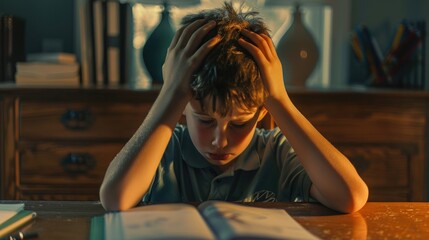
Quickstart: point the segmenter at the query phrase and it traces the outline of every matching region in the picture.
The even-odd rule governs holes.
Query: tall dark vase
[[[306,81],[313,71],[317,64],[319,56],[319,51],[316,43],[313,37],[304,24],[302,20],[302,13],[299,5],[297,4],[294,11],[292,23],[287,31],[278,42],[277,47],[277,51],[283,67],[285,86],[306,86]]]
[[[174,36],[175,32],[172,25],[172,20],[170,16],[169,7],[165,0],[164,4],[164,8],[161,14],[161,19],[157,27],[153,31],[147,40],[143,48],[142,53],[144,63],[152,79],[152,84],[160,84],[163,82],[162,73],[162,66],[165,60],[167,50]]]

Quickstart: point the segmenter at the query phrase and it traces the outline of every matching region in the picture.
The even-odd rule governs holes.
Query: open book
[[[218,201],[208,201],[202,203],[196,207],[192,205],[180,203],[150,205],[138,207],[127,211],[108,213],[104,215],[94,217],[91,221],[91,226],[90,239],[95,240],[104,239],[108,240],[119,239],[129,240],[134,239],[319,239],[304,228],[282,209],[273,209],[245,206],[233,203]]]

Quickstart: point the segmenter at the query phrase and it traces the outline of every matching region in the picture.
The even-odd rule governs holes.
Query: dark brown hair
[[[257,16],[259,12],[242,12],[243,5],[236,11],[230,3],[225,2],[223,7],[214,9],[201,11],[200,13],[187,15],[182,20],[183,25],[189,24],[199,19],[214,20],[217,24],[216,28],[209,33],[203,41],[203,43],[217,34],[221,35],[221,40],[209,54],[195,73],[191,86],[195,98],[200,101],[202,109],[204,109],[204,99],[208,96],[212,97],[212,111],[224,116],[230,113],[235,106],[244,109],[249,109],[262,106],[266,96],[266,94],[258,66],[251,55],[243,48],[239,45],[237,40],[242,37],[241,32],[242,29],[247,29],[259,34],[263,33],[268,35],[268,29],[260,17]],[[219,106],[215,106],[218,102]]]

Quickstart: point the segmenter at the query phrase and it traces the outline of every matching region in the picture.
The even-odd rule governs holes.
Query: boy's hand
[[[244,39],[243,38],[239,39],[239,44],[245,48],[253,57],[259,67],[262,79],[264,83],[265,87],[269,94],[268,99],[283,99],[286,94],[286,90],[284,85],[283,78],[282,66],[277,54],[274,44],[269,36],[262,34],[258,34],[243,28],[241,32],[243,36],[247,37],[251,42],[249,42]]]
[[[212,21],[206,23],[206,19],[201,19],[183,27],[177,31],[169,47],[163,67],[163,72],[164,86],[175,92],[175,94],[179,94],[189,100],[192,95],[190,87],[192,76],[208,53],[219,41],[220,37],[216,36],[209,40],[198,48],[205,35],[216,26],[216,22]]]

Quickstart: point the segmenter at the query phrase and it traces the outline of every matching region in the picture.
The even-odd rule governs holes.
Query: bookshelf
[[[383,50],[389,46],[392,39],[398,26],[404,19],[408,19],[410,21],[424,21],[429,24],[429,15],[426,14],[429,10],[429,2],[424,0],[416,0],[412,1],[402,0],[395,1],[395,4],[391,4],[387,1],[355,0],[351,0],[351,6],[352,10],[351,17],[351,24],[352,28],[364,24],[370,28],[374,38],[378,40],[381,48]],[[365,76],[361,73],[364,71],[360,66],[355,64],[354,59],[350,59],[349,82],[354,83],[362,82]],[[429,79],[426,73],[424,90],[429,90]],[[426,59],[429,57],[429,51],[426,46],[426,49],[423,53]],[[429,68],[429,63],[427,60],[423,67],[427,71]]]

